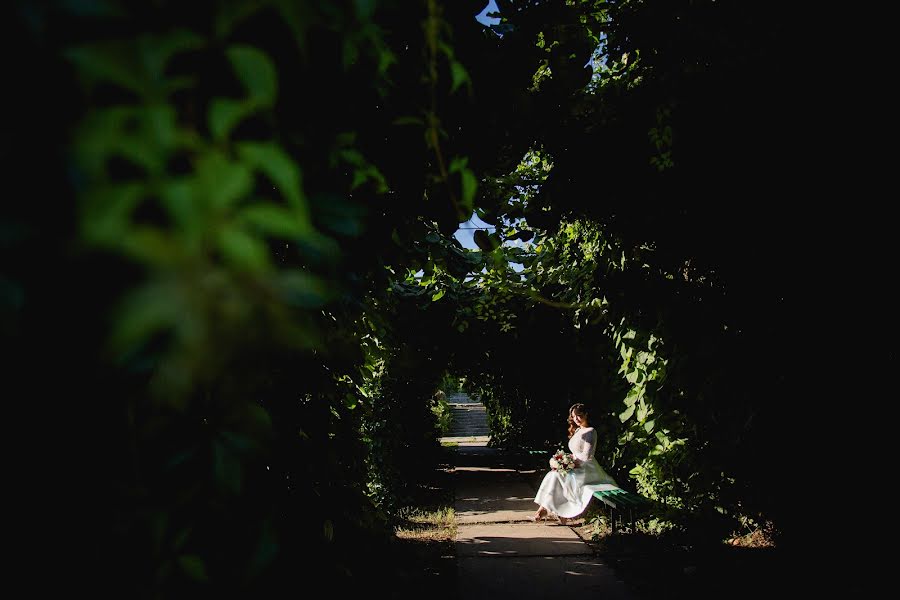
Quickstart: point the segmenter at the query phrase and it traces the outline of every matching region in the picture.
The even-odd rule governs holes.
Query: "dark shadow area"
[[[546,467],[550,452],[545,455],[537,456],[530,454],[525,450],[518,450],[477,446],[456,446],[453,460],[454,466],[477,467],[496,469],[529,470],[537,468],[542,469]]]
[[[550,557],[592,555],[589,548],[585,546],[579,538],[563,534],[568,534],[562,526],[548,526],[546,530],[535,527],[535,534],[545,534],[524,545],[521,538],[500,536],[478,536],[468,539],[462,538],[457,541],[457,553],[459,558],[482,557]]]
[[[453,541],[396,539],[393,549],[393,555],[397,569],[389,574],[392,581],[387,597],[399,599],[412,598],[421,598],[426,591],[429,598],[450,600],[457,597],[457,572]]]
[[[608,564],[638,597],[645,599],[676,598],[718,598],[805,597],[809,598],[864,597],[870,583],[844,567],[844,550],[836,548],[830,561],[813,564],[801,557],[773,547],[755,548],[723,545],[701,549],[691,549],[660,537],[638,533],[607,534],[596,541],[589,542],[599,557]]]
[[[490,558],[476,557],[459,558],[460,566],[466,568],[469,576],[460,580],[460,597],[468,600],[505,598],[528,599],[565,597],[592,597],[607,600],[633,598],[625,586],[617,580],[615,574],[596,557],[572,555],[568,556],[517,556]]]
[[[401,511],[401,516],[395,524],[395,530],[403,530],[407,535],[395,535],[389,549],[390,555],[386,562],[387,566],[381,575],[375,578],[380,581],[378,587],[386,589],[386,597],[396,599],[421,598],[425,589],[430,598],[450,600],[457,597],[457,573],[453,538],[447,534],[447,529],[437,527],[431,522],[422,521],[421,515],[451,509],[454,503],[450,471],[454,454],[451,448],[443,448],[440,453],[437,466],[416,488],[414,508]]]
[[[788,595],[798,597],[865,597],[872,579],[858,569],[853,550],[836,543],[801,552],[772,546],[762,547],[733,546],[717,542],[698,520],[684,532],[656,535],[632,531],[629,522],[620,522],[621,532],[605,534],[595,540],[584,534],[592,517],[600,513],[609,516],[608,509],[594,501],[585,516],[572,523],[595,554],[587,561],[607,564],[635,597],[649,600],[663,598],[753,598]],[[535,488],[546,470],[546,456],[519,451],[472,447],[455,449],[452,458],[457,469],[453,475],[457,482],[476,484],[491,481],[526,482]],[[479,557],[498,568],[501,563],[512,568],[512,561],[539,561],[544,552],[510,551],[507,537],[488,536],[459,541],[457,561],[469,561]],[[557,527],[535,523],[535,538],[541,537],[540,543],[571,543],[571,539],[550,533]],[[564,577],[567,569],[557,572],[551,569],[545,573],[550,579]],[[526,570],[533,585],[538,571]],[[646,510],[635,514],[638,520],[648,517]],[[506,471],[478,470],[489,468],[510,470]]]

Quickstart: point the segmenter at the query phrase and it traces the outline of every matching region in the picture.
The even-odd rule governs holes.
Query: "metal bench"
[[[624,517],[627,513],[630,523],[632,532],[635,531],[635,513],[644,510],[652,508],[656,503],[644,496],[615,487],[609,490],[597,491],[593,493],[593,497],[597,498],[609,509],[610,515],[610,524],[612,532],[616,532],[616,510]]]

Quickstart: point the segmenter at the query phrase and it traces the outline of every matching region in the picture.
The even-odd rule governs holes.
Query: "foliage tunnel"
[[[796,514],[776,489],[788,481],[785,412],[793,400],[783,339],[791,334],[806,255],[799,235],[806,213],[791,203],[806,139],[798,129],[801,84],[785,60],[800,61],[787,13],[780,20],[744,3],[706,1],[498,0],[491,26],[475,19],[485,1],[206,1],[16,3],[12,40],[31,63],[14,62],[7,70],[31,93],[16,96],[7,165],[45,202],[12,202],[3,214],[0,319],[14,377],[45,397],[74,399],[61,409],[65,446],[47,461],[77,497],[60,517],[96,546],[83,573],[141,597],[270,592],[295,579],[336,576],[349,588],[371,581],[394,519],[413,500],[419,479],[440,460],[430,397],[447,373],[462,375],[489,408],[494,444],[510,447],[550,447],[562,438],[568,405],[586,401],[603,436],[598,454],[620,482],[680,511],[654,524],[716,541],[737,527],[773,522],[789,541]],[[475,233],[478,250],[465,249],[453,235],[474,214],[491,226]]]

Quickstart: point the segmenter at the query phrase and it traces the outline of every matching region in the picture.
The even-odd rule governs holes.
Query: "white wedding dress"
[[[594,457],[596,445],[596,431],[591,427],[577,429],[568,442],[570,452],[582,463],[566,475],[562,475],[553,469],[547,473],[535,497],[534,502],[561,517],[573,518],[582,514],[587,507],[594,492],[619,488],[612,477],[607,474]]]

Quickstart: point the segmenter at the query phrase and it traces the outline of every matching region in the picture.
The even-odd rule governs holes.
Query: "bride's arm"
[[[593,453],[595,434],[594,429],[580,434],[580,444],[578,450],[573,452],[576,459],[576,465],[580,467],[580,463],[586,462],[589,460]]]

